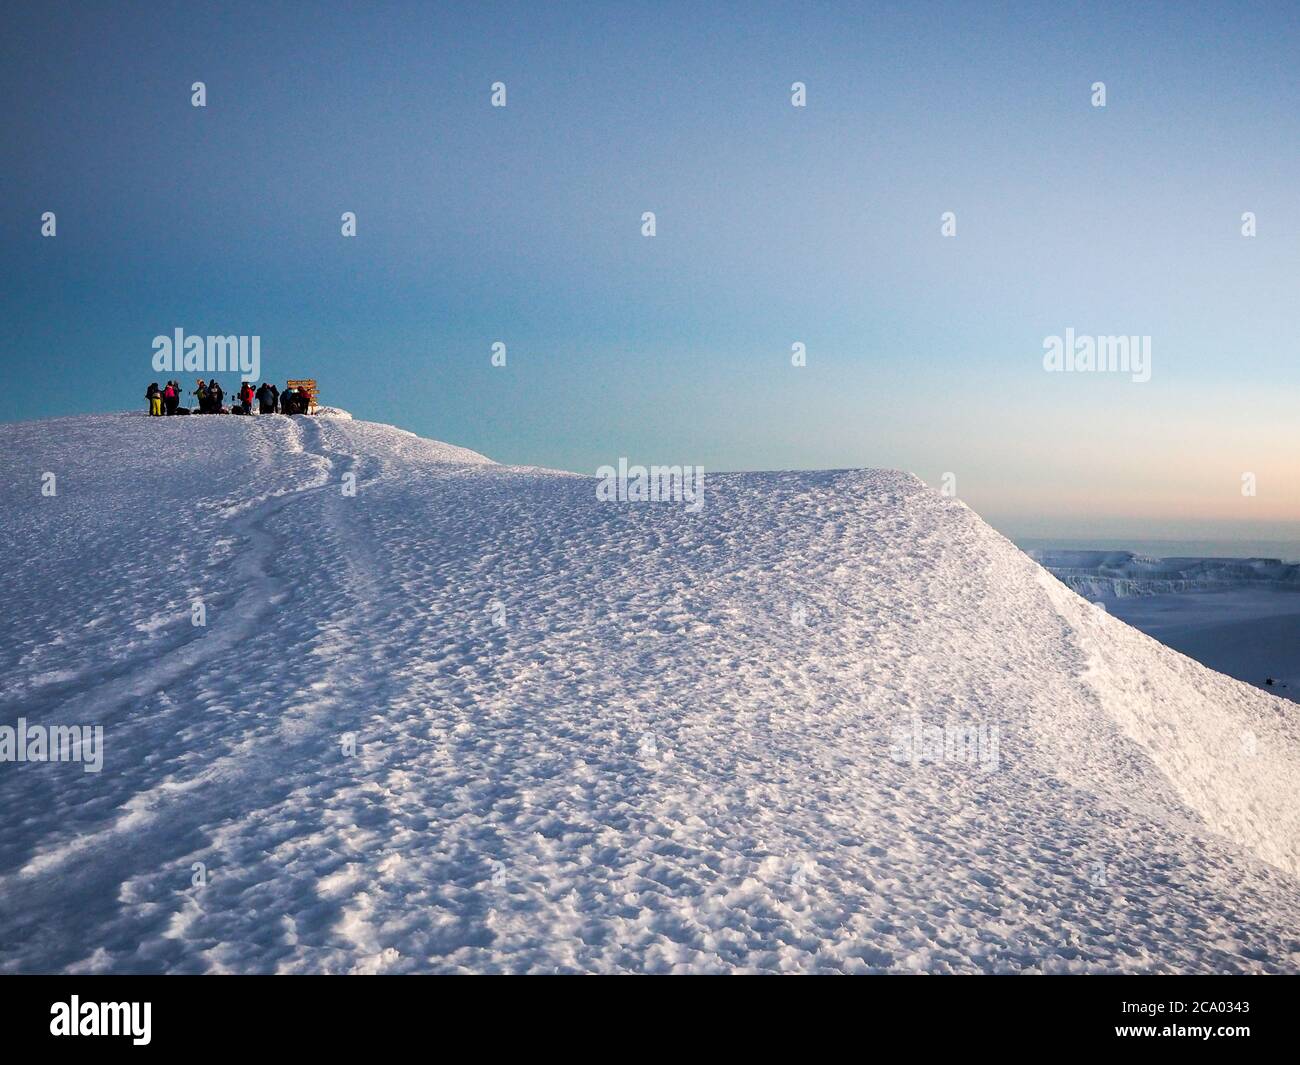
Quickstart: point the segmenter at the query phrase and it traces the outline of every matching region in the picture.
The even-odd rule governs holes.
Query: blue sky
[[[934,482],[951,471],[961,497],[1010,535],[1298,537],[1300,515],[1296,305],[1300,268],[1300,15],[1294,5],[967,4],[938,5],[434,4],[7,5],[0,24],[0,306],[5,318],[0,419],[141,407],[157,333],[260,334],[264,377],[317,376],[325,401],[508,461],[590,471],[619,457],[724,469],[898,466]],[[1065,332],[1152,336],[1153,379],[1043,372],[1042,339]],[[41,212],[57,212],[58,237],[40,237]],[[340,236],[341,212],[357,212],[358,237]],[[790,106],[791,82],[807,83],[808,107]],[[208,107],[190,106],[190,84],[206,82]],[[506,82],[508,107],[490,107],[492,82]],[[1258,236],[1241,237],[1241,212],[1256,212]],[[957,236],[940,236],[942,212],[957,212]],[[1092,82],[1106,82],[1107,107],[1090,106]],[[507,343],[507,367],[490,365],[492,342]],[[641,212],[656,212],[658,235],[641,236]],[[790,366],[793,342],[807,344],[808,366]],[[1245,471],[1257,474],[1258,495],[1240,494]]]

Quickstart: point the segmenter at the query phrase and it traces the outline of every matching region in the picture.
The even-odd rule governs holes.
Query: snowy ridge
[[[344,417],[75,418],[3,426],[4,532],[22,563],[0,576],[5,602],[24,605],[0,616],[0,720],[104,725],[104,772],[63,764],[0,764],[0,798],[11,815],[0,834],[0,967],[7,971],[1297,971],[1300,921],[1300,740],[1292,705],[1202,668],[1083,602],[966,509],[903,473],[866,470],[709,475],[699,514],[671,504],[598,503],[591,479],[495,464],[480,454]],[[899,748],[926,728],[982,730],[997,746],[982,764]],[[39,494],[44,472],[57,474],[58,496]],[[190,624],[194,600],[205,603],[207,626]]]
[[[1245,844],[1258,855],[1294,873],[1300,873],[1300,804],[1289,798],[1300,793],[1300,763],[1295,759],[1300,736],[1296,715],[1279,700],[1260,701],[1240,699],[1241,683],[1206,669],[1148,637],[1132,640],[1134,630],[1076,596],[1065,592],[1049,575],[1041,577],[1059,611],[1070,622],[1089,657],[1084,677],[1105,708],[1146,751],[1174,785],[1181,798],[1213,828]]]

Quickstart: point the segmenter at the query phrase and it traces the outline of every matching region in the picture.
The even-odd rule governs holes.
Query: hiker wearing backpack
[[[259,406],[259,414],[269,414],[274,412],[275,401],[271,387],[267,382],[263,382],[257,391],[256,396]]]
[[[211,408],[210,413],[224,413],[222,405],[224,393],[217,381],[215,378],[209,380],[207,388]]]
[[[156,382],[149,385],[145,394],[145,397],[149,405],[149,416],[162,416],[162,394]]]
[[[162,400],[165,415],[170,416],[174,414],[178,403],[179,395],[174,382],[169,380],[162,392]]]

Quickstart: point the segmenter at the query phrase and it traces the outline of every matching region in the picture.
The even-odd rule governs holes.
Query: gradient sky
[[[1300,9],[1294,4],[981,4],[416,4],[6,5],[0,22],[0,307],[4,316],[0,419],[141,407],[157,333],[260,334],[264,377],[317,376],[326,402],[506,460],[589,472],[619,457],[727,469],[887,466],[909,469],[934,484],[951,470],[961,497],[1010,536],[1227,536],[1300,540],[1300,196]],[[1153,379],[1043,372],[1043,338],[1065,332],[1151,335]],[[40,214],[57,212],[58,237],[40,237]],[[357,212],[358,237],[340,236],[341,212]],[[940,237],[941,212],[957,212],[958,236]],[[1257,213],[1259,236],[1240,236],[1241,212]],[[807,83],[808,107],[790,106],[791,82]],[[490,85],[507,83],[508,107],[490,107]],[[189,105],[193,81],[207,83],[208,107]],[[507,368],[490,366],[490,345],[508,344]],[[1090,106],[1090,85],[1106,82],[1108,107]],[[808,366],[789,365],[794,341],[807,344]],[[658,236],[640,235],[645,210],[657,212]],[[1257,474],[1258,496],[1240,494],[1245,471]]]

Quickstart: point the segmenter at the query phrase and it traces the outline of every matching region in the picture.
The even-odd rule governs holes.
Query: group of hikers
[[[206,383],[200,378],[191,394],[196,397],[197,405],[194,410],[180,405],[183,391],[179,381],[169,381],[161,389],[156,382],[150,384],[145,395],[151,416],[162,416],[198,414],[225,414],[252,415],[255,400],[260,414],[307,414],[314,397],[305,389],[288,387],[282,391],[273,384],[264,381],[255,391],[250,381],[243,382],[228,409],[223,405],[225,393],[215,378]]]

